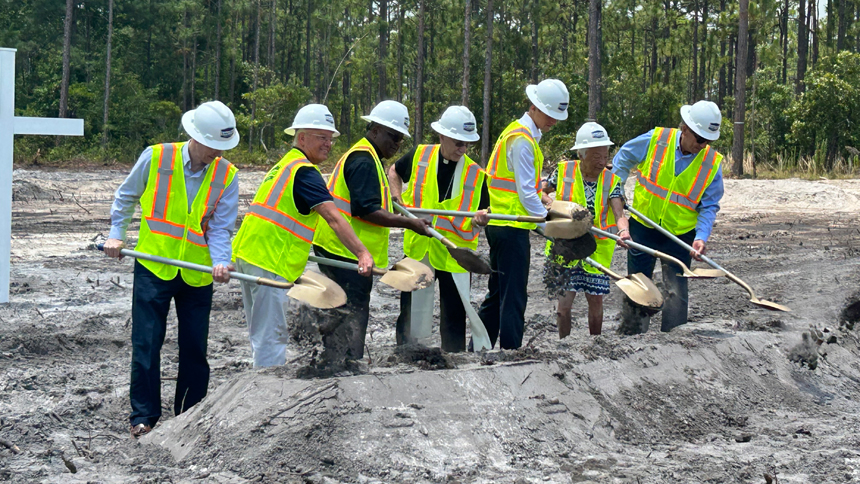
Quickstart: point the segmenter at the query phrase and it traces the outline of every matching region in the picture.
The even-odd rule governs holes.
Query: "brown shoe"
[[[135,439],[151,432],[152,428],[151,426],[142,423],[131,427],[130,430],[131,436]]]

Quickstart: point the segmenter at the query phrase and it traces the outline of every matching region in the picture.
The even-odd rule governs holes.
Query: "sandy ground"
[[[400,300],[395,292],[378,284],[373,294],[368,358],[353,369],[328,378],[296,379],[321,346],[306,324],[316,316],[299,308],[287,367],[253,371],[238,283],[217,286],[208,345],[212,370],[209,397],[182,417],[170,417],[177,365],[176,326],[172,316],[162,357],[164,415],[162,422],[148,437],[134,442],[127,433],[132,263],[110,261],[88,247],[107,234],[111,196],[125,174],[117,171],[15,171],[11,305],[0,306],[0,481],[58,483],[195,482],[456,482],[665,483],[672,482],[860,483],[860,339],[855,331],[839,323],[839,313],[856,291],[858,275],[860,180],[776,181],[727,180],[723,208],[711,244],[711,255],[752,285],[760,296],[792,307],[792,313],[771,313],[753,306],[742,289],[726,280],[692,281],[690,323],[667,334],[653,330],[640,336],[616,336],[620,303],[617,289],[608,297],[603,336],[587,336],[584,299],[575,302],[575,334],[562,341],[557,340],[553,305],[541,284],[542,242],[533,238],[532,274],[524,349],[479,355],[439,353],[437,335],[423,348],[395,349],[392,332]],[[241,172],[242,212],[246,209],[263,172]],[[482,301],[487,279],[473,278],[473,301]],[[401,257],[402,233],[392,234],[392,256]],[[617,252],[612,267],[625,273],[625,254]]]

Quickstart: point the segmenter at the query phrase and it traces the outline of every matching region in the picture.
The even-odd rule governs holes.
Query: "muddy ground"
[[[535,237],[524,349],[479,355],[439,353],[437,335],[420,347],[397,350],[392,342],[399,294],[376,285],[366,360],[331,377],[302,378],[321,346],[308,325],[314,316],[296,308],[303,325],[294,331],[287,367],[253,371],[238,282],[217,286],[208,345],[212,370],[209,397],[182,417],[170,417],[177,365],[175,320],[171,321],[163,354],[163,420],[150,436],[135,442],[127,434],[132,263],[109,261],[88,247],[107,234],[111,196],[125,174],[118,171],[15,171],[11,305],[0,306],[0,481],[60,483],[195,482],[378,482],[821,483],[860,482],[860,331],[839,322],[841,309],[856,297],[858,274],[860,181],[727,181],[727,194],[712,241],[710,254],[751,284],[761,296],[792,307],[793,313],[770,313],[749,304],[745,292],[727,280],[692,281],[690,323],[665,335],[653,330],[641,336],[618,336],[619,291],[608,297],[604,336],[587,336],[584,299],[575,302],[575,331],[562,342],[556,336],[554,309],[541,284],[542,243]],[[263,173],[241,172],[242,212],[246,208]],[[487,279],[474,277],[472,297],[482,301]],[[625,272],[625,255],[618,251],[612,268]],[[392,256],[400,256],[401,234],[393,233]]]

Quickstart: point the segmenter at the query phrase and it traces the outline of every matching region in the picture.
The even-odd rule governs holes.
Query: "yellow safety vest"
[[[618,232],[615,217],[609,202],[609,196],[620,182],[620,178],[612,174],[610,170],[604,169],[598,179],[594,202],[594,217],[593,224],[600,229],[614,234]],[[587,204],[579,160],[559,163],[558,167],[556,196],[556,200],[575,202],[585,207]],[[616,243],[613,239],[596,236],[597,250],[590,257],[605,267],[610,267]],[[582,264],[583,269],[591,273],[602,273],[597,269],[581,260],[567,262],[558,257],[555,263],[572,267]],[[551,252],[552,242],[547,241],[545,253],[548,257]]]
[[[135,250],[146,253],[208,266],[212,264],[205,233],[225,188],[232,182],[237,170],[231,163],[219,157],[209,164],[204,179],[193,202],[189,213],[188,209],[182,152],[185,143],[153,145],[151,163],[146,188],[140,199],[142,212],[140,234]],[[213,280],[210,274],[180,268],[152,261],[140,260],[138,261],[162,280],[173,280],[179,272],[184,281],[191,286],[200,287],[211,284]]]
[[[345,163],[349,155],[358,151],[365,151],[371,154],[376,166],[381,193],[382,209],[391,212],[392,204],[388,180],[381,162],[373,147],[367,139],[363,138],[350,148],[339,160],[334,168],[328,183],[328,188],[338,209],[353,229],[358,237],[370,252],[376,266],[384,268],[388,266],[389,228],[376,225],[365,221],[358,217],[353,217],[351,213],[350,193],[346,183],[343,171]],[[357,260],[355,256],[348,250],[325,220],[321,219],[312,243],[317,245],[331,253],[350,259]]]
[[[495,213],[527,216],[531,215],[523,205],[518,196],[515,173],[508,168],[506,147],[509,140],[517,136],[523,136],[531,143],[534,151],[535,181],[535,191],[540,192],[540,180],[544,157],[537,143],[529,130],[517,120],[511,123],[502,133],[498,139],[491,155],[487,172],[491,211]],[[530,230],[537,228],[536,223],[530,223],[511,221],[491,220],[489,225],[508,226]]]
[[[680,134],[679,129],[656,128],[652,136],[646,158],[637,166],[637,182],[634,193],[633,208],[676,235],[687,233],[695,228],[698,216],[697,207],[705,190],[712,182],[724,157],[710,146],[700,151],[688,167],[679,175],[675,177],[675,158],[677,139]],[[646,222],[633,215],[636,220],[650,227]]]
[[[464,211],[476,211],[479,205],[485,174],[475,162],[466,155],[459,179],[454,181],[460,189],[456,197],[439,202],[438,165],[440,145],[418,145],[413,158],[411,178],[403,194],[403,201],[409,207]],[[429,253],[429,262],[435,269],[454,273],[468,272],[453,259],[445,246],[435,239],[419,235],[411,231],[406,231],[404,235],[404,252],[406,256],[420,261]],[[431,219],[436,229],[445,232],[446,237],[460,247],[476,249],[478,245],[478,229],[472,225],[472,219],[465,217],[437,216],[426,216]]]
[[[293,196],[296,172],[303,167],[312,167],[318,170],[299,149],[292,149],[269,171],[261,184],[233,243],[233,256],[278,275],[291,282],[296,280],[304,272],[319,216],[313,209],[308,215],[301,214],[296,207]]]

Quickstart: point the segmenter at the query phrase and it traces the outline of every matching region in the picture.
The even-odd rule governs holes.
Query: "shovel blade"
[[[421,262],[410,258],[406,258],[396,263],[386,274],[380,277],[380,282],[389,286],[402,292],[410,292],[426,288],[432,284],[434,277],[432,270]]]
[[[491,274],[492,270],[488,261],[484,260],[476,251],[465,248],[456,248],[450,247],[448,250],[453,259],[462,267],[469,272],[479,274]]]
[[[718,269],[697,268],[690,271],[695,275],[691,277],[704,278],[714,278],[723,277],[727,274],[723,271]]]
[[[345,305],[347,301],[346,295],[343,289],[334,281],[323,275],[310,271],[305,271],[295,282],[293,288],[286,293],[288,297],[304,302],[315,308],[326,309],[330,309],[340,307]]]
[[[558,239],[575,239],[587,234],[592,225],[590,221],[587,224],[564,218],[547,221],[544,230],[546,236]]]
[[[661,308],[663,304],[663,297],[659,290],[649,278],[641,273],[631,274],[626,278],[616,281],[616,284],[628,297],[635,304],[646,308],[655,309]]]
[[[751,298],[750,302],[762,308],[774,311],[791,312],[791,309],[783,305],[770,301],[760,299],[756,298]]]

